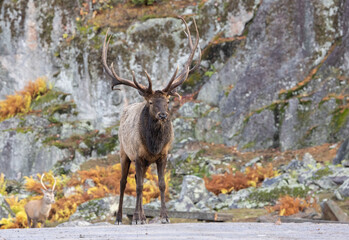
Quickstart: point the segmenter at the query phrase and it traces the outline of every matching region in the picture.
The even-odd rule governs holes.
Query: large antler
[[[41,177],[41,183],[44,189],[47,190],[47,189],[43,182],[43,178],[45,174],[44,173]]]
[[[176,96],[180,96],[175,92],[175,88],[176,88],[182,84],[187,78],[189,73],[197,69],[200,63],[201,59],[201,51],[199,46],[198,48],[199,40],[199,34],[196,23],[194,17],[193,20],[196,32],[196,36],[195,45],[193,45],[191,34],[188,26],[186,22],[183,17],[179,16],[177,17],[181,19],[185,26],[185,34],[187,35],[189,47],[190,47],[191,52],[188,58],[188,59],[184,65],[184,69],[182,70],[178,76],[176,76],[178,71],[178,66],[174,74],[168,84],[162,91],[166,92],[171,95]],[[190,67],[194,57],[196,49],[198,49],[199,54],[199,58],[196,64],[193,68],[190,69]]]
[[[135,76],[134,72],[132,72],[133,80],[133,81],[119,77],[116,73],[113,66],[113,62],[109,67],[107,63],[107,54],[110,38],[110,36],[107,42],[109,29],[108,28],[105,38],[103,46],[102,55],[102,62],[103,66],[107,73],[112,79],[112,91],[114,88],[114,86],[121,85],[126,85],[134,88],[138,90],[143,93],[152,93],[152,83],[150,78],[147,72],[145,71],[148,81],[149,84],[147,88],[141,84],[137,82]]]
[[[56,184],[56,180],[54,176],[52,176],[54,180],[54,183],[52,189],[52,193],[54,191]]]
[[[43,179],[45,174],[43,173],[42,177],[41,175],[41,180],[40,180],[42,185],[45,190],[48,190],[45,185],[44,186]],[[52,191],[54,191],[56,184],[56,180],[54,176],[52,176],[54,180],[54,185],[53,183]]]

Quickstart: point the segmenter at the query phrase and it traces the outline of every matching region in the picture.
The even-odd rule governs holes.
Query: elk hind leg
[[[130,160],[124,152],[122,150],[121,155],[121,168],[122,174],[120,182],[120,194],[118,211],[116,219],[115,224],[122,224],[122,210],[124,193],[126,186],[127,182],[127,178],[129,171],[131,161]]]

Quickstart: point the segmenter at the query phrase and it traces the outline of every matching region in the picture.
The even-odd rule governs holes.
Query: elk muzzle
[[[157,119],[160,120],[164,121],[168,119],[168,113],[166,112],[159,112],[157,115]]]

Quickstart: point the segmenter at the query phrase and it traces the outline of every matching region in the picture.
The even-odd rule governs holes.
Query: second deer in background
[[[51,209],[51,205],[55,202],[54,197],[54,191],[56,183],[56,180],[53,176],[54,180],[54,184],[52,188],[53,189],[47,189],[43,182],[43,178],[45,174],[43,174],[41,178],[41,183],[43,187],[42,190],[43,194],[44,194],[42,199],[36,200],[32,200],[27,203],[24,208],[27,216],[28,226],[30,228],[35,228],[37,227],[37,223],[41,223],[44,224],[49,215]]]

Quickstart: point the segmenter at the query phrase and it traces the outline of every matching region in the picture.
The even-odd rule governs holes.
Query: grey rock
[[[72,195],[75,195],[76,194],[76,190],[75,187],[64,187],[63,191],[64,197],[68,197]]]
[[[315,180],[312,182],[317,185],[322,189],[326,190],[335,189],[337,187],[336,183],[333,182],[331,178],[327,177],[322,177],[321,179]]]
[[[221,125],[222,119],[221,115],[219,113],[219,109],[217,108],[212,108],[208,110],[207,110],[205,114],[197,119],[197,123],[195,125],[195,136],[197,140],[211,143],[222,144],[223,142]]]
[[[93,222],[96,221],[103,221],[112,219],[117,211],[119,203],[119,196],[110,196],[112,197],[107,197],[99,199],[91,200],[82,204],[78,206],[77,210],[69,219],[70,221],[79,220],[84,220]],[[124,202],[123,207],[135,207],[135,198],[131,196],[125,195],[124,198]]]
[[[348,168],[349,166],[349,160],[343,160],[342,162],[342,166]]]
[[[327,200],[329,201],[325,201],[320,204],[321,206],[322,214],[322,218],[326,220],[344,222],[349,222],[349,218],[347,214],[333,201],[331,200]]]
[[[294,178],[290,173],[285,173],[283,174],[270,179],[268,178],[266,178],[263,182],[261,187],[264,188],[280,188],[282,187],[291,185],[296,184],[298,183],[298,179]]]
[[[297,138],[297,131],[295,131],[296,128],[299,123],[298,119],[296,118],[299,105],[299,100],[297,99],[290,99],[287,107],[285,112],[284,121],[283,121],[280,133],[280,144],[282,148],[282,151],[294,148],[297,142],[296,140]]]
[[[83,156],[80,152],[76,150],[74,156],[73,162],[78,165],[80,165],[86,161],[87,161],[86,157]]]
[[[73,125],[70,123],[63,123],[62,129],[61,132],[61,138],[66,139],[64,138],[68,138],[73,135],[82,135],[92,130],[92,127],[89,125],[83,122],[77,125]]]
[[[333,176],[335,177],[330,177],[330,178],[335,184],[340,185],[344,183],[345,181],[345,180],[349,179],[349,176]]]
[[[180,194],[180,199],[182,199],[186,196],[187,197],[195,204],[208,195],[208,192],[205,186],[205,183],[203,179],[193,175],[188,175],[183,178],[182,187]]]
[[[336,130],[328,126],[334,126],[333,111],[339,107],[335,101],[329,101],[318,107],[321,100],[331,92],[338,92],[342,85],[338,81],[332,80],[321,86],[317,83],[325,79],[335,79],[335,72],[332,67],[347,72],[347,65],[345,60],[346,48],[349,41],[337,48],[325,62],[310,83],[300,90],[305,93],[316,93],[300,101],[295,96],[302,94],[295,91],[293,96],[291,89],[298,83],[304,80],[313,68],[321,62],[338,36],[346,36],[347,32],[344,27],[338,27],[337,23],[324,16],[333,15],[341,15],[341,22],[347,21],[349,15],[347,11],[342,15],[338,9],[347,9],[348,5],[337,2],[315,2],[263,1],[259,6],[248,29],[248,33],[245,46],[238,49],[222,68],[205,83],[200,92],[198,99],[219,107],[223,117],[222,130],[225,145],[238,145],[241,150],[249,146],[251,150],[274,146],[279,147],[284,150],[330,142],[332,138],[344,139],[349,132],[348,119]],[[322,33],[323,39],[319,42],[317,25],[320,16],[328,19]],[[258,115],[262,114],[255,121],[251,121],[248,116]],[[280,94],[281,89],[290,90],[291,94]],[[245,128],[249,132],[266,134],[248,134],[244,132]],[[298,26],[289,28],[280,28],[280,24],[284,26]],[[298,46],[302,46],[309,51],[304,51]],[[299,9],[295,12],[289,9]],[[257,121],[262,118],[267,121]],[[265,55],[266,48],[269,54]],[[287,103],[283,104],[286,98]]]
[[[284,179],[280,177],[275,177],[273,178],[268,178],[264,179],[264,181],[262,183],[262,187],[269,187],[275,185],[276,185],[282,180]]]
[[[86,179],[84,182],[84,188],[86,189],[90,188],[95,187],[95,181],[94,183],[93,179]]]
[[[303,162],[304,166],[309,168],[312,169],[316,168],[316,161],[310,153],[305,153],[303,157]]]
[[[218,199],[223,202],[227,200],[228,196],[229,195],[221,193],[218,195]]]
[[[205,202],[201,201],[199,202],[196,204],[195,203],[195,207],[199,209],[200,212],[208,212],[213,211],[208,207],[207,207]]]
[[[210,108],[207,104],[191,102],[187,102],[183,104],[178,111],[182,117],[189,118],[198,118],[200,117],[207,112]]]
[[[258,163],[260,163],[262,159],[262,157],[257,157],[255,158],[254,158],[245,164],[246,167],[251,167]]]
[[[13,217],[15,217],[15,214],[11,209],[9,205],[6,201],[4,196],[1,193],[0,196],[0,219],[4,218],[8,218],[9,215]]]
[[[76,220],[74,221],[69,221],[62,223],[56,226],[59,227],[82,227],[94,225],[91,223],[86,221]]]
[[[336,156],[332,161],[334,165],[341,164],[343,160],[349,160],[349,138],[347,138],[341,145],[338,150]]]
[[[85,149],[89,148],[88,147],[85,142],[82,142],[79,144],[79,148]]]
[[[304,168],[304,163],[296,159],[293,159],[288,165],[283,168],[282,169],[287,172],[294,170],[296,170],[296,171]]]
[[[176,142],[177,142],[190,138],[194,138],[195,134],[194,119],[188,119],[180,118],[176,118],[173,122],[174,135],[175,135]]]
[[[38,140],[35,132],[29,132],[23,133],[9,130],[11,131],[5,131],[0,134],[0,167],[8,179],[15,179],[21,176],[27,176],[50,170],[58,161],[66,159],[70,156],[70,152],[65,149],[60,149],[54,146],[46,146],[42,144],[40,140]]]
[[[196,212],[200,211],[194,204],[189,197],[185,196],[184,196],[177,200],[172,200],[167,203],[167,207],[169,210],[176,211],[192,212]]]
[[[188,150],[184,148],[178,148],[180,149],[176,149],[172,150],[172,153],[170,157],[169,156],[169,161],[171,162],[173,166],[176,166],[176,171],[179,170],[185,172],[186,172],[185,169],[181,169],[181,163],[185,162],[188,159],[195,159],[197,156],[197,152],[198,154],[199,150]]]
[[[263,149],[270,148],[274,146],[274,137],[277,133],[277,129],[275,121],[274,113],[269,110],[265,110],[261,112],[254,114],[245,121],[242,126],[240,138],[236,139],[239,148],[243,150],[248,151],[256,149]],[[224,134],[224,127],[223,132]]]
[[[349,179],[347,179],[338,189],[339,194],[344,198],[347,197],[349,197]]]
[[[297,179],[299,183],[303,184],[307,184],[308,182],[313,180],[314,172],[310,170],[306,171],[304,171],[299,174]]]
[[[344,183],[348,178],[349,180],[349,169],[347,168],[338,167],[334,167],[330,169],[334,172],[332,174],[328,176],[330,179],[338,185],[340,185]]]
[[[337,200],[343,201],[344,199],[338,190],[337,188],[334,192],[334,196],[335,196]]]
[[[227,207],[231,209],[238,208],[238,204],[243,201],[247,199],[251,193],[252,192],[252,188],[248,188],[246,189],[242,189],[238,191],[234,192],[232,192],[225,202],[221,204],[224,206],[224,205],[229,206]]]
[[[159,199],[157,199],[149,203],[143,205],[144,209],[159,210],[161,207],[161,203]]]
[[[207,196],[195,204],[195,206],[203,211],[206,211],[216,209],[222,209],[220,208],[219,208],[219,204],[223,202],[220,198],[213,194],[214,193],[209,192]],[[223,193],[221,197],[222,199],[224,198]],[[227,195],[226,198],[228,197]]]

